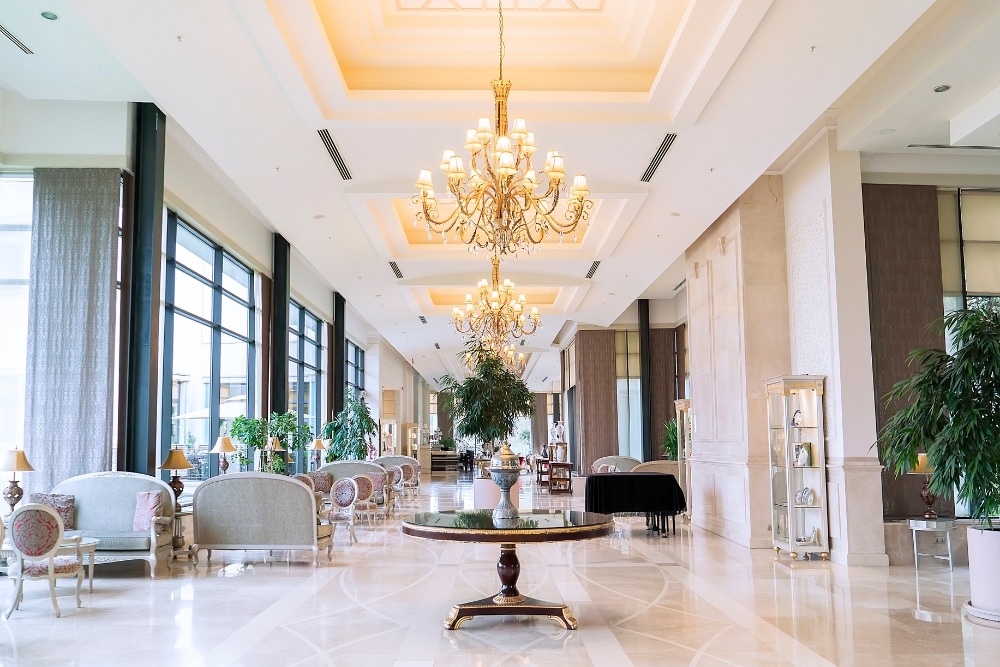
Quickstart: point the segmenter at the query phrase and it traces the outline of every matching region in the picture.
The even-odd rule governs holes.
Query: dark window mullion
[[[215,323],[212,328],[211,363],[209,414],[209,448],[214,444],[219,432],[219,422],[221,407],[221,363],[222,329],[221,325],[222,315],[222,289],[221,291],[223,254],[222,248],[216,245],[214,267],[213,306],[212,318]],[[209,478],[219,474],[218,463],[218,457],[209,456],[210,467]]]

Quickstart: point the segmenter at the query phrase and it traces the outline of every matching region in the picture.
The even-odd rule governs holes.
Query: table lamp
[[[3,498],[9,505],[12,514],[16,505],[23,498],[23,491],[17,482],[16,475],[17,472],[22,472],[35,471],[27,459],[24,451],[15,449],[5,453],[0,470],[7,471],[12,471],[12,478],[9,485],[3,492]]]
[[[186,457],[181,449],[171,448],[165,460],[158,468],[173,471],[173,475],[169,484],[175,495],[175,512],[181,512],[181,507],[179,501],[179,497],[183,493],[184,485],[177,473],[180,470],[190,469],[193,467]]]
[[[308,449],[314,452],[315,460],[315,468],[320,468],[322,452],[326,450],[326,443],[321,439],[316,438]]]
[[[226,454],[238,451],[236,447],[232,443],[231,438],[227,436],[220,436],[215,445],[210,451],[210,453],[220,454],[220,460],[219,467],[222,474],[226,474],[229,464]]]
[[[930,492],[928,488],[930,474],[934,471],[934,467],[928,463],[928,458],[926,453],[918,453],[918,464],[911,470],[909,474],[923,474],[925,477],[924,483],[920,493],[921,498],[927,508],[922,517],[927,520],[936,520],[938,517],[932,508],[937,499],[936,495]]]
[[[271,448],[273,452],[283,452],[287,450],[282,446],[281,441],[278,437],[271,437]]]

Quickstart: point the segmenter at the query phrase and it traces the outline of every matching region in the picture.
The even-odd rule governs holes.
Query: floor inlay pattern
[[[53,617],[45,583],[27,582],[24,603],[0,629],[0,665],[184,665],[188,667],[235,665],[418,667],[529,665],[582,667],[772,665],[1000,665],[1000,630],[976,625],[962,617],[961,604],[969,597],[968,568],[847,568],[827,562],[790,563],[767,550],[751,550],[678,522],[677,535],[666,539],[646,535],[642,518],[618,518],[616,534],[599,540],[518,546],[522,567],[518,586],[523,594],[569,605],[581,627],[570,632],[545,618],[480,617],[451,632],[441,624],[453,604],[495,594],[498,545],[457,544],[404,537],[397,517],[375,527],[357,526],[358,544],[351,544],[343,531],[335,535],[334,562],[314,569],[308,552],[215,552],[210,564],[176,560],[167,576],[151,581],[139,563],[97,566],[94,593],[84,593],[81,610],[71,604],[71,586],[61,581],[62,619]],[[402,512],[472,507],[472,480],[451,475],[425,479],[420,494]],[[583,509],[583,480],[577,480],[578,494],[553,498],[526,483],[520,507]],[[7,604],[10,586],[0,601]]]

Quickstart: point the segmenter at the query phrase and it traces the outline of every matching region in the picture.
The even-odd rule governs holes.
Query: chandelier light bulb
[[[511,339],[515,339],[534,334],[540,325],[540,320],[537,307],[533,307],[530,318],[526,318],[524,313],[526,298],[524,294],[518,294],[512,281],[508,279],[501,281],[499,275],[500,256],[494,255],[490,258],[493,264],[491,281],[480,280],[478,286],[478,300],[474,301],[471,294],[466,294],[466,311],[462,316],[457,306],[453,311],[452,322],[459,334],[474,336],[484,348],[499,354]]]

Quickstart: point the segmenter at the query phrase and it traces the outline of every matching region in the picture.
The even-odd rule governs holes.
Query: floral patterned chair
[[[416,468],[412,465],[408,463],[401,463],[399,467],[402,469],[402,490],[405,495],[405,500],[412,500],[416,493],[417,487],[417,475]]]
[[[388,473],[383,472],[381,473],[373,473],[369,475],[372,479],[374,488],[372,498],[375,504],[374,519],[382,519],[383,521],[387,518],[388,506],[391,499],[387,483]]]
[[[331,490],[331,500],[333,508],[328,515],[330,525],[334,526],[334,534],[338,525],[347,526],[352,542],[358,543],[354,529],[355,513],[355,506],[358,496],[358,486],[354,479],[349,477],[336,479]]]
[[[352,477],[358,487],[358,494],[355,503],[355,510],[356,516],[362,520],[367,520],[370,528],[374,528],[374,516],[377,509],[377,506],[374,500],[374,482],[370,475],[364,474],[359,474]]]
[[[14,578],[15,591],[10,605],[4,614],[4,618],[9,618],[14,610],[18,608],[23,598],[23,584],[25,579],[48,579],[52,603],[57,619],[61,615],[56,596],[56,578],[77,577],[76,596],[77,607],[82,606],[80,594],[84,575],[84,563],[80,547],[81,536],[64,539],[63,523],[57,512],[49,506],[41,504],[26,504],[14,511],[9,520],[10,542],[15,559],[7,573]],[[56,556],[57,550],[75,544],[75,554]]]
[[[391,492],[392,497],[392,501],[389,505],[390,509],[394,512],[397,504],[401,504],[404,496],[403,477],[403,471],[400,465],[391,465],[387,470],[387,475],[391,476],[391,482],[387,482],[387,490]]]

